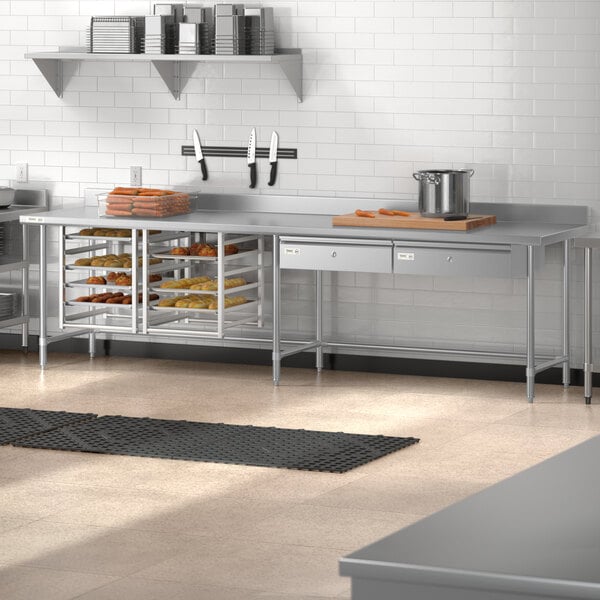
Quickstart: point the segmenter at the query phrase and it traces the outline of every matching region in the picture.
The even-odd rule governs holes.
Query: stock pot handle
[[[440,180],[439,176],[432,173],[427,173],[415,172],[413,174],[413,178],[420,182],[424,180],[428,183],[432,183],[436,185],[436,186],[440,184]]]
[[[472,177],[475,171],[473,170],[475,169],[466,169],[466,171],[469,175],[469,177]]]

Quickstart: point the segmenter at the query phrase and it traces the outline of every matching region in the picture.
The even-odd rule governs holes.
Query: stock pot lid
[[[464,173],[469,173],[470,171],[466,169],[457,170],[439,169],[430,169],[428,170],[419,170],[418,173],[429,174],[443,174]]]

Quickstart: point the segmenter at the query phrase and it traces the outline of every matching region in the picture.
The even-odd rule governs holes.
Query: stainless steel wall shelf
[[[58,97],[62,97],[65,83],[62,64],[66,61],[78,61],[151,62],[175,99],[179,100],[185,84],[182,68],[183,63],[237,63],[260,64],[278,64],[298,97],[300,103],[302,99],[302,55],[300,49],[280,49],[276,55],[180,55],[176,54],[166,55],[126,54],[105,54],[81,52],[38,52],[25,54],[25,58],[32,59]]]

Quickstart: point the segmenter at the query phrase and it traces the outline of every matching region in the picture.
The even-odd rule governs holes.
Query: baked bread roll
[[[224,308],[226,309],[235,306],[243,304],[247,302],[246,298],[242,296],[227,296],[224,300]],[[212,310],[218,310],[218,302],[216,298],[210,303],[208,308]]]
[[[76,260],[74,264],[77,266],[90,266],[92,262],[92,258],[80,258]]]
[[[230,289],[236,287],[242,286],[247,284],[246,280],[240,277],[238,278],[232,278],[224,280],[224,289]],[[219,280],[215,279],[202,284],[198,287],[194,286],[194,287],[190,289],[198,289],[206,291],[218,291],[218,281]]]
[[[91,276],[87,278],[86,283],[91,284],[106,284],[107,282],[105,278],[101,276]]]

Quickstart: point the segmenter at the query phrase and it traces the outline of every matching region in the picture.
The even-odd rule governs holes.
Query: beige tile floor
[[[49,369],[40,373],[34,354],[26,358],[17,352],[0,351],[0,405],[130,415],[421,437],[419,444],[341,475],[227,465],[0,447],[0,597],[4,600],[205,600],[313,600],[350,597],[349,581],[337,575],[337,558],[599,433],[600,406],[584,406],[581,389],[538,385],[535,405],[526,404],[523,384],[375,374],[284,369],[281,387],[273,388],[269,368],[114,357],[91,360],[84,356],[51,353]]]

